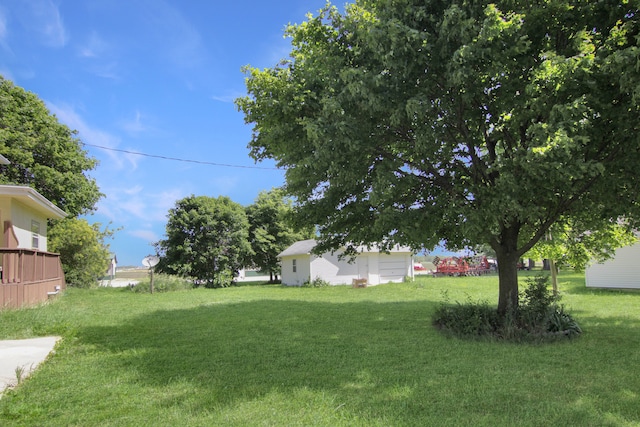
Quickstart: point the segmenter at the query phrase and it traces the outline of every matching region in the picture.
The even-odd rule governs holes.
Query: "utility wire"
[[[132,151],[119,149],[86,143],[82,142],[83,145],[102,149],[106,150],[147,157],[156,158],[167,160],[185,162],[192,163],[215,166],[237,168],[251,169],[272,170],[281,170],[273,167],[249,166],[218,163],[206,161],[202,161],[164,156]]]

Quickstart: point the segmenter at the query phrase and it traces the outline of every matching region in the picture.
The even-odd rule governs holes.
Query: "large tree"
[[[0,76],[0,153],[9,160],[10,164],[0,166],[0,184],[17,184],[31,186],[44,196],[73,217],[91,212],[102,195],[95,180],[88,176],[87,172],[93,170],[97,164],[97,160],[89,156],[76,136],[76,132],[71,130],[50,113],[45,105],[35,94],[26,91]]]
[[[177,201],[175,207],[169,210],[166,228],[166,239],[156,242],[156,247],[161,258],[156,270],[192,278],[208,287],[228,287],[249,258],[251,250],[248,240],[248,222],[244,208],[239,204],[224,196],[216,198],[205,196],[192,196]]]
[[[280,265],[277,255],[296,241],[313,237],[313,228],[307,227],[302,230],[297,230],[292,224],[292,216],[293,209],[291,199],[287,198],[282,189],[275,188],[270,191],[264,191],[260,192],[254,203],[248,206],[246,210],[249,223],[249,240],[253,251],[252,260],[254,265],[264,271],[269,271],[271,281],[277,280],[277,276],[280,272]]]
[[[496,251],[499,268],[499,311],[503,313],[518,305],[517,261],[544,236],[553,224],[570,224],[575,232],[598,231],[622,220],[630,228],[638,225],[640,182],[636,177],[640,158],[639,108],[640,82],[637,6],[635,2],[560,0],[522,1],[358,0],[340,13],[330,5],[303,23],[287,28],[293,47],[290,58],[268,69],[246,68],[248,96],[236,100],[247,122],[254,125],[250,149],[255,159],[274,158],[286,171],[287,191],[298,199],[297,216],[320,227],[319,251],[376,242],[384,246],[399,243],[431,248],[444,238],[451,249],[487,243]]]
[[[100,191],[95,180],[87,174],[97,166],[97,160],[89,156],[75,132],[59,122],[55,115],[51,114],[45,105],[36,95],[17,86],[0,76],[0,153],[11,162],[7,165],[0,165],[0,183],[30,186],[70,215],[66,219],[49,222],[49,250],[59,252],[67,282],[74,286],[89,287],[106,271],[108,248],[104,238],[112,236],[112,230],[100,231],[100,225],[91,225],[76,217],[93,211],[97,202],[103,195]]]

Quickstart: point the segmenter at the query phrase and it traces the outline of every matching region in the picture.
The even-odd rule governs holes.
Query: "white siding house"
[[[0,185],[0,223],[2,227],[2,238],[0,242],[0,309],[7,307],[16,308],[45,301],[65,288],[65,281],[59,254],[48,253],[47,228],[48,218],[63,219],[67,214],[34,189],[26,186]]]
[[[382,252],[376,249],[359,248],[359,253],[352,263],[347,259],[339,259],[339,253],[325,253],[320,256],[311,253],[316,244],[314,239],[296,242],[277,256],[281,261],[281,277],[283,285],[298,286],[317,278],[328,282],[333,285],[344,284],[351,284],[353,279],[366,279],[368,285],[374,285],[391,282],[401,282],[407,277],[413,277],[413,251],[407,247],[396,247],[388,253]]]
[[[587,287],[597,288],[640,289],[640,269],[639,265],[640,259],[640,243],[636,243],[632,245],[620,248],[616,252],[614,257],[602,263],[595,263],[588,266],[585,272],[586,284]]]
[[[115,278],[117,270],[117,258],[115,254],[114,253],[110,253],[109,258],[109,265],[106,273],[107,277],[108,275],[110,280]]]
[[[3,224],[5,238],[2,247],[24,249],[30,249],[47,252],[48,248],[47,241],[47,218],[61,219],[68,215],[35,190],[27,186],[0,185],[0,224]]]

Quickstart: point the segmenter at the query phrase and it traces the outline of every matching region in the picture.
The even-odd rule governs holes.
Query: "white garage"
[[[640,271],[638,267],[640,260],[640,242],[632,245],[617,249],[614,257],[602,263],[595,263],[588,266],[585,272],[586,286],[594,288],[640,289]]]
[[[317,278],[326,281],[333,285],[344,284],[351,284],[354,279],[365,280],[368,285],[374,285],[391,282],[401,282],[407,277],[413,278],[413,251],[407,247],[396,246],[388,253],[382,252],[374,248],[369,249],[364,247],[359,248],[359,255],[351,262],[347,259],[339,259],[339,253],[325,253],[320,256],[310,253],[316,245],[316,240],[310,239],[295,243],[278,255],[282,267],[281,276],[283,285],[298,286]]]

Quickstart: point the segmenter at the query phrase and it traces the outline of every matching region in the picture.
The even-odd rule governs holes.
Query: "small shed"
[[[614,257],[601,263],[593,263],[586,268],[585,274],[586,286],[592,288],[640,289],[640,268],[638,264],[640,260],[640,243],[637,243],[617,249]]]
[[[369,248],[363,247],[358,248],[358,254],[355,259],[350,262],[349,258],[339,259],[340,252],[317,255],[311,253],[317,242],[313,239],[296,242],[277,256],[281,261],[281,277],[283,285],[300,286],[317,278],[325,281],[333,285],[344,284],[350,284],[355,280],[361,281],[366,280],[366,285],[376,285],[391,282],[401,282],[407,277],[413,278],[413,251],[407,247],[397,246],[387,253],[374,247]]]

